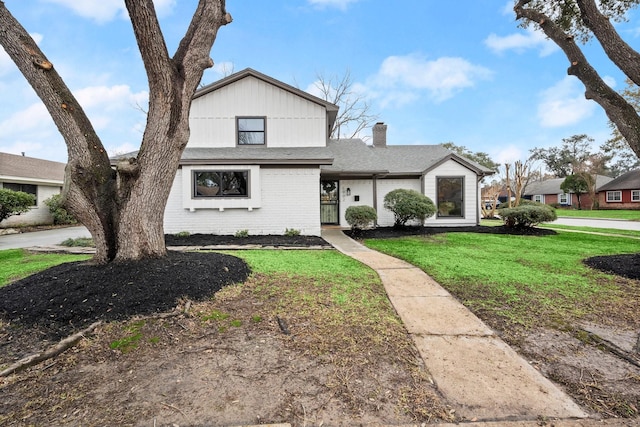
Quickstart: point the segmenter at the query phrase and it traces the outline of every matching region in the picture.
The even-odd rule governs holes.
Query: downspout
[[[377,175],[373,174],[372,178],[373,194],[373,207],[377,213],[378,211],[377,190]],[[374,222],[374,227],[378,227],[377,217],[376,215],[376,219]]]

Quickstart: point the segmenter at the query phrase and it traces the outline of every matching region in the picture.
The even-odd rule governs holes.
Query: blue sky
[[[310,92],[319,75],[329,78],[350,72],[355,88],[371,102],[373,112],[388,125],[388,144],[436,144],[450,141],[474,151],[484,151],[500,163],[527,159],[530,148],[559,146],[564,138],[583,133],[595,138],[597,146],[611,136],[606,117],[598,104],[584,99],[582,83],[566,74],[568,63],[563,53],[539,33],[518,28],[512,8],[513,0],[467,0],[457,1],[423,0],[227,0],[227,9],[235,21],[220,30],[211,54],[216,65],[203,76],[204,84],[249,67]],[[138,149],[144,127],[147,96],[146,77],[122,0],[5,0],[5,4],[37,42],[80,101],[111,155]],[[67,158],[65,144],[40,101],[7,56],[0,49],[0,151],[65,162]],[[196,4],[194,0],[155,0],[168,47],[172,53],[186,29]],[[624,77],[604,56],[595,42],[587,46],[587,55],[609,84],[619,90],[624,87]],[[635,10],[620,30],[627,41],[637,49],[639,42]]]

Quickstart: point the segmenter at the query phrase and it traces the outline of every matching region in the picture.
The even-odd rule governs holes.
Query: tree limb
[[[16,362],[1,372],[0,373],[0,377],[6,377],[12,374],[23,370],[29,367],[56,356],[74,346],[83,338],[94,331],[93,330],[103,323],[99,321],[92,324],[88,327],[62,340],[58,343],[43,352],[26,357]]]

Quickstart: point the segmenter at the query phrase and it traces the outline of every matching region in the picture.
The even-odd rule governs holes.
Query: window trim
[[[466,218],[465,211],[465,175],[457,175],[455,176],[436,176],[436,218],[441,219],[455,219]],[[439,183],[441,179],[459,179],[461,182],[461,198],[460,215],[442,215],[440,212],[440,187]]]
[[[258,147],[267,146],[267,120],[266,116],[236,116],[236,146],[256,146]],[[240,133],[241,133],[239,122],[243,119],[262,119],[263,123],[263,131],[242,131],[245,132],[250,132],[257,133],[261,132],[263,136],[263,142],[259,144],[251,144],[241,143]]]
[[[192,186],[191,197],[194,199],[251,199],[251,169],[195,169],[191,171]],[[242,173],[246,173],[246,194],[228,195],[230,194],[200,195],[197,194],[197,179],[196,175],[199,173],[216,173],[221,174]]]
[[[640,190],[631,190],[631,202],[640,202]]]
[[[537,194],[532,196],[532,201],[545,204],[544,199],[545,201],[544,195],[540,194]]]
[[[613,190],[609,191],[606,191],[606,202],[609,203],[621,203],[622,201],[622,191],[620,190]],[[616,193],[619,197],[618,199],[614,199],[612,196]]]

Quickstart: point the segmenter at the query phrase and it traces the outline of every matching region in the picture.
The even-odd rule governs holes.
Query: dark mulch
[[[166,258],[127,263],[114,263],[106,265],[95,265],[79,262],[60,265],[0,288],[0,316],[9,322],[39,330],[49,339],[59,339],[98,320],[109,321],[125,319],[135,315],[144,315],[173,310],[180,298],[199,300],[208,298],[226,285],[245,281],[250,271],[245,262],[236,257],[216,253],[180,252],[170,252]]]
[[[199,246],[222,245],[257,245],[277,247],[304,247],[317,246],[328,247],[330,246],[323,238],[316,236],[305,236],[301,235],[297,236],[273,235],[252,235],[245,237],[238,237],[231,235],[193,234],[187,236],[165,235],[165,242],[167,246]]]
[[[636,280],[640,280],[640,253],[634,254],[627,254],[604,256],[597,256],[586,259],[583,262],[589,267],[613,274]]]
[[[456,227],[417,227],[408,226],[406,227],[379,227],[371,229],[353,231],[349,230],[344,232],[352,238],[359,239],[388,238],[408,236],[413,236],[432,235],[446,233],[464,232],[471,233],[496,234],[539,236],[553,235],[557,234],[554,230],[538,228],[511,228],[503,226],[478,226]]]

